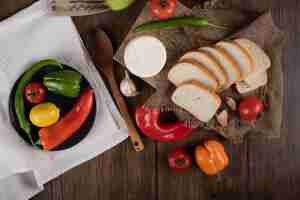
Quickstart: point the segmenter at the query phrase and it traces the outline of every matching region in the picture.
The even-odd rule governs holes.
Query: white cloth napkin
[[[15,15],[0,23],[0,132],[0,200],[26,200],[39,192],[43,189],[43,185],[47,182],[79,164],[93,158],[108,149],[123,141],[127,138],[127,132],[123,122],[118,124],[116,118],[120,119],[120,115],[114,105],[110,103],[110,108],[114,108],[116,111],[109,111],[107,101],[109,94],[104,85],[103,81],[94,67],[89,58],[78,33],[70,17],[49,16],[40,1],[21,11]],[[36,150],[25,143],[16,132],[13,128],[10,122],[8,110],[8,101],[10,93],[14,83],[22,73],[36,62],[48,58],[54,58],[64,63],[77,68],[90,82],[96,93],[97,107],[97,111],[96,120],[92,129],[85,139],[75,146],[67,150],[54,152],[45,152]]]

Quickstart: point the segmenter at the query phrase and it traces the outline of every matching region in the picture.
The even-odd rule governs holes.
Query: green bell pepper
[[[54,93],[55,94],[73,98],[79,96],[80,92],[80,85],[82,77],[78,72],[71,70],[61,70],[63,71],[59,71],[51,73],[50,73],[44,76],[43,81],[44,86],[50,91]]]

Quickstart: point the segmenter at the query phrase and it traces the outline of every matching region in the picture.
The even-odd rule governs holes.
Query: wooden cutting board
[[[215,129],[227,138],[234,142],[241,142],[243,138],[249,131],[262,133],[268,137],[279,137],[280,133],[282,106],[282,97],[283,93],[282,88],[281,49],[284,39],[283,33],[274,25],[271,15],[269,14],[253,17],[254,13],[244,13],[238,10],[220,9],[203,9],[197,6],[191,9],[184,6],[178,2],[176,15],[181,16],[188,15],[207,17],[210,22],[228,27],[227,31],[213,28],[188,28],[166,29],[163,30],[139,33],[133,33],[133,29],[137,26],[148,21],[157,20],[150,13],[149,5],[147,4],[119,48],[115,55],[114,59],[124,66],[123,55],[125,47],[130,40],[141,35],[151,35],[156,37],[162,41],[166,47],[167,51],[167,63],[163,70],[157,75],[153,77],[143,79],[156,89],[156,93],[148,99],[145,105],[150,106],[159,107],[163,110],[170,110],[174,111],[179,119],[186,122],[194,127],[203,127]],[[167,80],[167,74],[170,69],[177,61],[181,55],[190,50],[214,43],[229,37],[245,37],[255,41],[267,51],[272,61],[272,66],[269,72],[269,82],[267,87],[257,91],[258,95],[267,91],[268,102],[271,98],[272,102],[262,119],[258,121],[256,129],[246,125],[240,125],[238,118],[233,116],[229,126],[225,131],[214,120],[207,126],[195,119],[192,115],[173,104],[170,100],[170,96],[174,90],[174,86]],[[238,100],[241,96],[232,90],[228,90],[224,95],[236,96]]]

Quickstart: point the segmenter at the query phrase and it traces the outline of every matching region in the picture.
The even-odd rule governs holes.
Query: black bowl
[[[63,143],[54,149],[52,151],[63,150],[73,147],[85,138],[91,129],[95,121],[96,113],[96,101],[94,96],[94,101],[92,110],[88,117],[81,127],[72,136]],[[57,95],[48,91],[44,102],[51,102],[55,104],[60,110],[60,115],[62,116],[69,111],[70,111],[78,99],[79,98],[71,98]],[[10,120],[14,128],[21,138],[23,138],[28,144],[32,146],[30,140],[25,132],[24,132],[19,125],[16,114],[14,106],[14,99],[17,86],[20,80],[23,75],[15,82],[13,89],[10,94],[9,103],[9,110]],[[32,79],[32,81],[37,81],[41,83],[44,75],[48,73],[57,70],[49,65],[43,68],[37,73],[36,73]],[[39,141],[38,131],[40,128],[35,126],[31,123],[31,132],[34,142]],[[81,93],[85,88],[91,87],[90,84],[86,78],[82,76],[81,89]],[[26,116],[29,116],[30,111],[33,106],[31,105],[24,99]],[[64,69],[78,71],[73,68],[69,66],[64,65]]]

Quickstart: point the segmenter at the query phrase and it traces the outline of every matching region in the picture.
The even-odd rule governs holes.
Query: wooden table
[[[186,172],[178,174],[173,173],[167,168],[166,157],[170,149],[185,144],[190,145],[199,140],[199,135],[195,134],[186,140],[178,143],[167,144],[155,143],[145,138],[146,150],[140,154],[133,151],[130,143],[126,141],[96,158],[73,169],[47,184],[44,191],[32,199],[35,200],[135,200],[139,199],[158,200],[173,200],[238,199],[279,199],[286,199],[291,200],[300,198],[300,127],[300,88],[300,58],[299,54],[300,44],[300,19],[299,15],[300,5],[298,0],[275,1],[269,0],[229,0],[233,7],[243,8],[245,11],[255,9],[261,11],[271,9],[277,24],[288,33],[289,40],[284,52],[283,59],[285,86],[283,129],[281,140],[272,140],[250,139],[239,145],[225,144],[231,158],[231,165],[220,177],[207,177],[195,168]],[[140,0],[137,4],[125,12],[111,13],[74,19],[82,36],[96,26],[100,26],[108,32],[117,49],[129,28],[144,5],[145,0]],[[0,2],[0,15],[2,19],[33,2],[32,0],[9,0]],[[142,101],[142,98],[128,102],[132,107]],[[151,89],[145,89],[144,95],[150,93]]]

